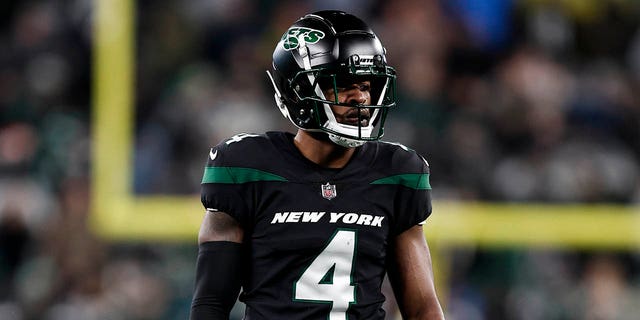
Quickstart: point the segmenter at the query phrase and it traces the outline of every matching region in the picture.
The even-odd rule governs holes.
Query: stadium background
[[[202,214],[197,195],[207,147],[237,132],[291,128],[275,111],[265,75],[273,45],[289,24],[305,12],[326,8],[339,8],[361,15],[381,37],[400,76],[400,107],[391,114],[385,139],[402,142],[423,154],[431,162],[435,212],[425,232],[432,246],[438,286],[449,319],[637,319],[640,297],[640,98],[640,2],[628,0],[516,0],[292,1],[206,0],[182,1],[73,1],[11,1],[0,4],[0,108],[0,319],[184,319],[188,313],[195,259],[195,236]]]

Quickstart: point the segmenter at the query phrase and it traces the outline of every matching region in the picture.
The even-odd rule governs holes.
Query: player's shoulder
[[[376,158],[375,162],[388,170],[399,174],[404,173],[429,173],[429,164],[425,158],[414,150],[401,143],[385,141],[380,140],[369,145],[375,150]]]
[[[258,159],[264,159],[269,157],[269,154],[275,151],[273,145],[271,136],[267,134],[244,133],[240,133],[223,140],[209,150],[207,166],[244,166],[249,167],[253,166]]]

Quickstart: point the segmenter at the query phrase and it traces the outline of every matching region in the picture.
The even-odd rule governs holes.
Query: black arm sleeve
[[[233,242],[221,241],[213,241],[200,244],[197,262],[194,293],[191,308],[190,320],[225,320],[229,319],[229,314],[237,299],[241,285],[242,255],[242,244]]]

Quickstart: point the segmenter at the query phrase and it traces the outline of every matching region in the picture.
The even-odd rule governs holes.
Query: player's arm
[[[243,230],[234,218],[223,212],[207,210],[198,235],[199,251],[197,261],[195,286],[191,309],[190,320],[211,320],[228,319],[230,311],[235,303],[241,287],[242,253]]]
[[[403,319],[420,320],[439,320],[444,319],[443,311],[436,295],[430,253],[423,232],[422,225],[417,225],[403,232],[396,238],[394,251],[389,270],[389,276]]]

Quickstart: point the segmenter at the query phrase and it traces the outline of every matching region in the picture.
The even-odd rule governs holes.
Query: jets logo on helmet
[[[303,36],[304,41],[309,44],[313,44],[318,42],[321,39],[325,37],[325,33],[319,30],[309,28],[301,27],[292,27],[281,37],[283,47],[286,51],[293,50],[299,47],[299,42],[298,37]]]

